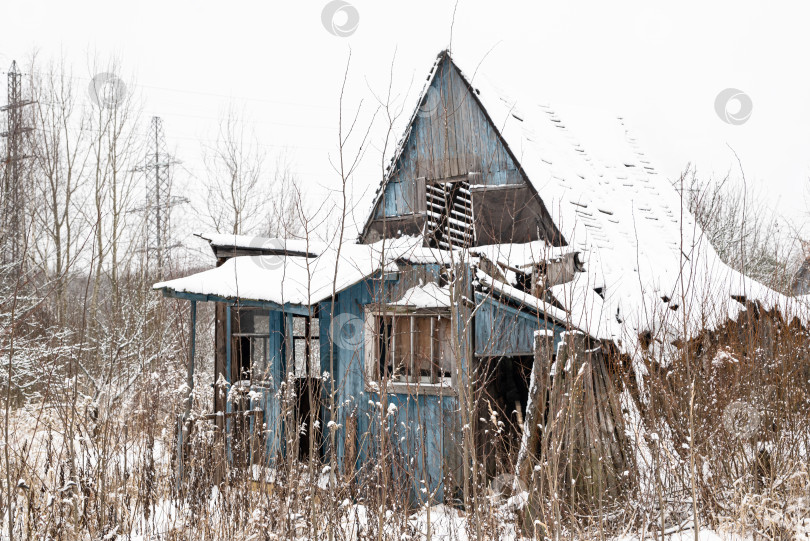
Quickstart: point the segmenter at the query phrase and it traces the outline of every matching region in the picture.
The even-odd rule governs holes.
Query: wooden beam
[[[226,361],[226,380],[229,384],[233,384],[232,377],[232,327],[231,306],[227,304],[225,314],[226,320],[225,324],[226,328],[225,333]],[[232,463],[232,451],[230,443],[231,439],[230,437],[232,425],[231,419],[228,417],[226,420],[226,429],[225,442],[229,463]],[[226,393],[225,402],[226,413],[232,413],[232,404],[229,398],[230,385],[225,390]]]
[[[191,301],[190,306],[190,347],[188,364],[187,383],[188,390],[186,399],[184,419],[188,419],[191,412],[193,403],[194,373],[195,350],[196,334],[196,301]]]
[[[181,292],[167,288],[162,288],[161,291],[164,297],[169,298],[174,298],[192,301],[237,304],[241,306],[265,308],[274,311],[280,311],[305,316],[310,314],[311,307],[305,305],[293,304],[289,303],[281,304],[271,301],[264,301],[248,299],[232,298],[215,295],[209,295],[185,292]]]

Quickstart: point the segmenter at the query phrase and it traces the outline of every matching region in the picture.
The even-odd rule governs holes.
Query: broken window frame
[[[290,330],[291,364],[292,375],[297,378],[302,378],[306,377],[321,378],[320,367],[320,320],[317,312],[310,316],[304,316],[296,315],[292,316],[292,325]],[[309,370],[304,370],[302,374],[298,369],[297,342],[303,343],[304,349],[304,360]],[[303,320],[304,328],[304,334],[296,333],[296,321]],[[313,320],[317,321],[317,325],[313,325]],[[315,353],[317,350],[317,358]]]
[[[432,311],[428,312],[373,309],[366,312],[364,331],[365,335],[366,379],[369,390],[379,390],[381,381],[385,380],[389,392],[415,394],[451,394],[455,392],[456,382],[456,360],[451,347],[442,347],[440,325],[446,326],[445,334],[449,339],[450,323],[449,311]],[[424,373],[423,363],[418,360],[419,354],[417,322],[420,318],[429,320],[431,339],[429,343],[429,374]],[[398,364],[404,368],[399,374],[393,369],[393,362],[384,362],[380,352],[387,343],[386,351],[403,352],[407,355],[407,359],[400,360]],[[390,321],[382,328],[391,333],[390,339],[382,338],[380,321]],[[407,336],[407,346],[400,349],[397,343],[397,337]],[[404,321],[406,331],[396,332],[398,325]],[[448,351],[448,357],[443,359],[441,355]],[[441,364],[447,364],[443,370]],[[413,374],[419,370],[418,376]],[[441,321],[447,323],[436,324]]]
[[[427,237],[431,246],[445,249],[469,247],[474,244],[476,238],[474,208],[472,202],[472,196],[470,180],[475,173],[464,175],[433,180],[417,179],[419,196],[424,192]]]
[[[270,333],[269,322],[269,311],[261,308],[249,306],[237,306],[232,308],[231,357],[231,362],[239,364],[238,373],[238,381],[249,381],[251,386],[271,386],[271,366],[269,346]],[[267,332],[241,332],[243,325],[243,318],[246,313],[254,317],[258,315],[267,317]],[[255,372],[253,351],[258,340],[262,343],[264,355],[260,362],[261,374],[257,376]],[[242,348],[239,340],[243,338],[248,338],[249,350],[248,354],[249,360],[249,368],[246,375],[242,368]]]

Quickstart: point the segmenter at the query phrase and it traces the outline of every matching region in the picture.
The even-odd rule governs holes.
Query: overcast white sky
[[[685,1],[671,2],[458,1],[451,48],[466,60],[484,60],[485,71],[503,81],[502,87],[535,88],[538,99],[564,109],[600,108],[624,117],[658,170],[673,178],[691,161],[704,176],[740,175],[732,147],[740,157],[748,182],[767,195],[771,206],[800,227],[807,219],[810,166],[810,74],[804,61],[810,48],[810,5],[804,2]],[[124,2],[52,1],[3,2],[0,6],[0,70],[37,49],[43,59],[64,54],[74,65],[83,85],[89,84],[88,55],[115,55],[124,63],[127,85],[144,99],[144,124],[152,114],[163,117],[169,146],[185,164],[176,181],[191,193],[202,174],[201,145],[212,143],[216,121],[230,98],[245,107],[269,153],[288,151],[295,171],[313,196],[320,199],[338,184],[328,160],[336,155],[339,90],[350,49],[352,54],[347,110],[364,100],[367,112],[373,107],[372,91],[384,93],[392,60],[396,53],[394,87],[400,98],[418,93],[437,53],[448,46],[455,2],[442,0],[397,2],[350,0],[360,17],[356,31],[346,38],[329,34],[320,21],[326,0],[271,2],[142,1]],[[729,86],[750,95],[754,112],[743,125],[726,124],[714,113],[715,96]],[[385,131],[379,124],[354,187],[368,199],[380,178],[379,148]]]

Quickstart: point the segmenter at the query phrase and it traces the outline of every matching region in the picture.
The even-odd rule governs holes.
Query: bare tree
[[[110,298],[116,307],[120,301],[119,274],[125,260],[132,258],[137,251],[131,249],[137,240],[131,233],[139,228],[129,226],[130,212],[136,192],[138,178],[134,166],[140,152],[141,141],[135,127],[139,126],[140,108],[133,94],[124,87],[119,75],[121,71],[118,62],[114,59],[104,63],[94,62],[91,72],[113,76],[113,88],[104,90],[111,93],[89,110],[87,128],[93,136],[90,142],[93,169],[89,173],[92,180],[92,196],[94,215],[87,218],[94,232],[94,251],[93,255],[94,271],[93,294],[91,310],[95,312],[103,283],[106,278],[111,288]]]
[[[683,188],[678,183],[677,188],[682,191],[689,210],[722,260],[735,269],[777,290],[784,291],[788,284],[792,253],[795,247],[789,241],[785,225],[766,205],[761,195],[743,185],[736,184],[727,176],[718,181],[700,179],[694,167],[688,166],[683,174]]]
[[[81,196],[86,179],[85,174],[89,156],[89,149],[86,139],[88,118],[77,109],[77,96],[71,69],[62,59],[50,63],[41,73],[33,59],[30,65],[32,94],[34,99],[33,131],[31,139],[32,159],[32,184],[34,189],[32,210],[36,239],[33,247],[40,272],[53,284],[53,304],[58,324],[64,323],[67,301],[68,274],[79,256],[85,224],[76,198]]]
[[[264,233],[269,237],[284,238],[309,238],[311,232],[309,228],[310,214],[302,186],[294,172],[286,154],[282,153],[276,157],[272,180],[270,184],[269,195],[267,199],[266,222]]]
[[[266,189],[261,182],[265,154],[261,149],[254,133],[250,132],[245,126],[244,113],[230,105],[219,123],[219,129],[215,145],[205,148],[203,154],[207,175],[205,183],[207,212],[207,217],[217,232],[225,232],[242,235],[259,227],[263,214],[262,204],[266,194]]]

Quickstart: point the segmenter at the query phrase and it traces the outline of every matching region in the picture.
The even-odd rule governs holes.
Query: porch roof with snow
[[[422,239],[417,237],[404,237],[366,245],[345,242],[341,247],[320,245],[318,254],[300,255],[282,252],[271,255],[245,255],[230,258],[218,267],[185,277],[157,283],[152,288],[163,291],[165,296],[217,302],[234,301],[272,305],[290,310],[312,306],[377,273],[398,270],[397,261],[412,263],[448,263],[451,255],[442,250],[425,247]],[[261,237],[245,237],[231,241],[232,235],[221,235],[212,242],[245,243],[240,247],[276,246],[280,239],[265,239]]]

